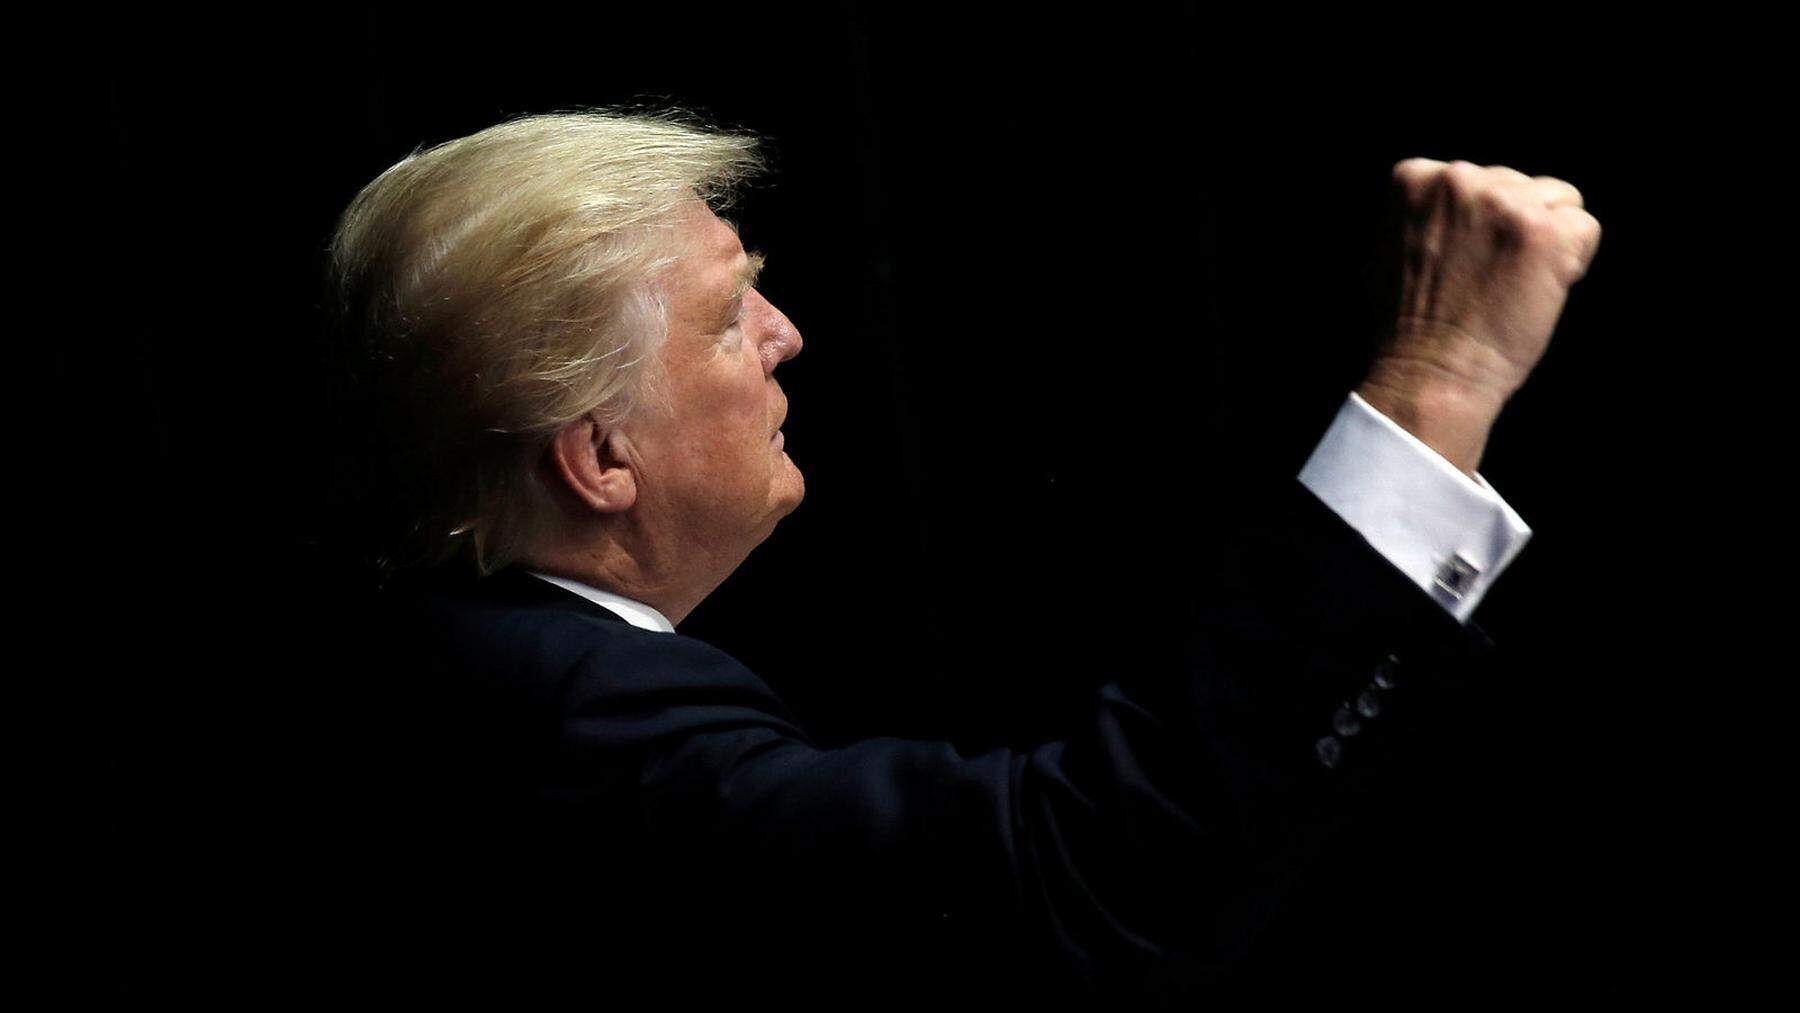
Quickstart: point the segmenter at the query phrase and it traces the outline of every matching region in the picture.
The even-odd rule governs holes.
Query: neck
[[[521,558],[529,569],[579,582],[650,605],[676,625],[680,623],[723,581],[741,560],[725,565],[695,565],[715,562],[687,547],[660,545],[625,519],[592,532],[590,537],[560,539]]]

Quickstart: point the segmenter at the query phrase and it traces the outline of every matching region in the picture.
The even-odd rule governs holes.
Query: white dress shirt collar
[[[582,597],[610,610],[635,627],[656,632],[675,633],[673,625],[664,615],[654,608],[641,602],[569,579],[528,570],[530,574]]]

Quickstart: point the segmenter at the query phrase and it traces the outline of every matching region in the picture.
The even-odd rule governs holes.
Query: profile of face
[[[747,255],[735,230],[697,199],[684,203],[676,222],[676,240],[684,254],[662,279],[669,331],[660,356],[669,411],[648,404],[620,427],[630,446],[640,516],[654,521],[672,551],[735,561],[767,537],[804,497],[804,478],[783,447],[787,399],[774,375],[776,366],[800,352],[803,339],[790,320],[753,287],[762,257]]]

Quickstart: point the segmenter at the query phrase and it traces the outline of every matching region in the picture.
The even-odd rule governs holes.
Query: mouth
[[[771,443],[775,450],[779,450],[783,448],[785,443],[785,438],[783,432],[778,429],[771,438]]]

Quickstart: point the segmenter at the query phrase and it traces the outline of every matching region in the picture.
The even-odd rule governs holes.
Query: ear
[[[585,416],[558,430],[550,448],[550,460],[557,475],[579,502],[599,513],[620,513],[634,506],[637,493],[636,475],[631,463],[629,439],[617,430],[603,429],[592,416]]]

